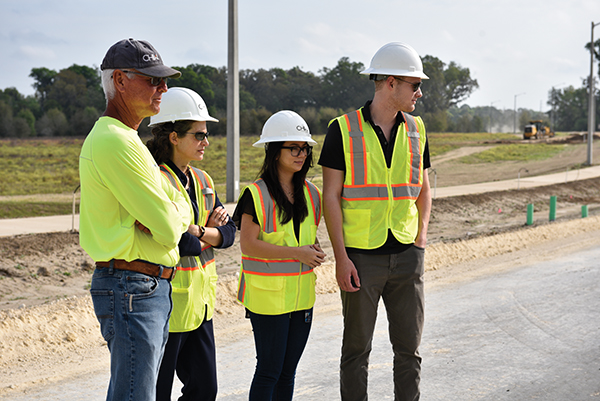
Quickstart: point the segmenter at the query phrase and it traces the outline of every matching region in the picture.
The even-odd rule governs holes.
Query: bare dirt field
[[[29,386],[37,385],[108,366],[107,351],[101,338],[88,293],[94,263],[79,246],[77,233],[60,232],[0,238],[0,395],[21,391]],[[548,258],[566,250],[600,243],[600,178],[518,191],[507,191],[434,199],[426,263],[426,282],[429,287],[487,273],[490,268],[489,258],[502,258],[505,268],[530,260]],[[459,150],[432,160],[438,176],[438,187],[515,178],[519,168],[527,168],[531,174],[555,172],[585,160],[585,148],[575,145],[572,150],[561,153],[555,160],[525,163],[500,163],[484,166],[462,165],[457,158],[474,150]],[[217,264],[220,273],[215,321],[217,342],[226,342],[248,333],[249,327],[243,316],[243,309],[235,300],[240,254],[237,242],[232,248],[217,251]],[[333,255],[324,224],[320,225],[318,236],[328,257],[328,261],[317,269],[318,278],[319,308],[338,303],[337,286],[335,282]],[[552,194],[558,198],[557,221],[548,223],[548,203]],[[526,226],[526,209],[529,202],[535,205],[535,218],[533,226]],[[589,218],[581,219],[581,205],[589,205]]]

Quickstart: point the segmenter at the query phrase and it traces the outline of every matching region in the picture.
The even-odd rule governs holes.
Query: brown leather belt
[[[142,273],[150,276],[163,278],[164,279],[172,279],[175,274],[175,269],[142,261],[136,260],[130,262],[114,259],[114,263],[112,267],[119,270],[127,270]],[[106,268],[110,267],[111,262],[96,262],[96,266],[102,268]],[[162,268],[162,275],[161,272],[161,266]]]

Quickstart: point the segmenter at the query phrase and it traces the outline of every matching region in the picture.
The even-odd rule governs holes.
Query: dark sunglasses
[[[313,147],[308,145],[303,147],[295,146],[283,146],[280,148],[285,149],[290,149],[291,151],[291,155],[294,157],[299,157],[302,152],[306,152],[307,157],[311,155]]]
[[[395,77],[394,75],[394,78],[401,81],[409,84],[412,85],[413,91],[416,92],[420,89],[422,82],[422,81],[414,83],[412,82],[407,81],[399,77]]]
[[[123,72],[128,73],[132,73],[136,75],[142,76],[150,79],[148,80],[152,86],[159,86],[164,81],[165,85],[166,83],[167,85],[168,79],[167,77],[155,77],[147,75],[134,71],[126,70],[122,70]]]
[[[187,133],[190,135],[194,135],[196,140],[200,141],[204,141],[209,136],[209,132],[208,131],[206,132],[201,132],[191,133]]]

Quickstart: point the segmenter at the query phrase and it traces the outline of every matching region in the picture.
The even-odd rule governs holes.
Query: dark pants
[[[377,255],[353,254],[349,255],[358,271],[362,288],[355,293],[341,291],[344,321],[344,329],[340,373],[341,396],[343,401],[367,401],[367,382],[369,355],[372,348],[373,333],[376,321],[379,299],[383,298],[389,324],[389,335],[394,354],[394,386],[395,400],[418,400],[420,396],[419,386],[421,366],[421,358],[418,352],[424,321],[424,294],[423,290],[424,250],[414,246],[401,253],[389,255]]]
[[[157,401],[171,401],[171,396],[175,371],[178,377],[183,384],[182,395],[178,401],[192,400],[197,401],[215,401],[217,394],[217,379],[213,320],[203,322],[199,328],[190,332],[174,333],[169,333],[169,336],[160,368],[157,384]]]
[[[307,342],[312,322],[312,307],[310,310],[298,311],[281,315],[263,315],[249,312],[254,334],[257,357],[257,364],[249,395],[249,401],[275,401],[292,400],[296,368]]]

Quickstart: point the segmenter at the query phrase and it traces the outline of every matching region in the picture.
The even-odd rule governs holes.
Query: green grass
[[[482,163],[489,163],[501,161],[519,161],[544,160],[554,156],[566,149],[566,145],[551,145],[544,143],[538,144],[510,144],[499,146],[471,155],[463,157],[459,161],[469,164]]]
[[[63,138],[59,139],[7,140],[0,141],[0,169],[3,173],[0,178],[0,195],[4,196],[9,195],[41,194],[72,192],[79,183],[78,170],[78,159],[83,140],[72,138]]]
[[[3,219],[39,216],[45,216],[64,215],[72,213],[72,203],[50,202],[13,201],[0,201],[0,218]]]
[[[512,134],[478,133],[428,133],[427,135],[429,143],[430,157],[441,155],[455,149],[466,146],[477,146],[486,143],[495,143],[501,141],[505,142],[508,141],[519,141],[523,138]]]
[[[37,194],[72,194],[79,183],[78,168],[78,159],[83,140],[79,138],[54,138],[48,139],[35,138],[31,139],[0,139],[0,167],[4,173],[0,177],[0,196],[7,196]],[[527,144],[506,144],[506,142],[518,142],[521,138],[511,134],[461,133],[428,133],[430,155],[435,156],[463,146],[474,146],[502,141],[504,145],[461,159],[466,163],[485,163],[506,160],[537,160],[551,157],[565,149],[567,145]],[[68,214],[72,213],[72,201],[57,201],[0,199],[0,218],[11,218]],[[210,137],[210,144],[202,162],[193,162],[192,164],[205,170],[214,180],[221,201],[226,200],[227,142],[226,137]],[[255,180],[262,164],[264,153],[263,148],[255,148],[251,145],[260,138],[256,136],[240,136],[240,190]],[[322,169],[317,163],[325,135],[312,136],[318,143],[314,148],[313,156],[314,166],[309,172],[309,177],[317,186],[322,187]]]

